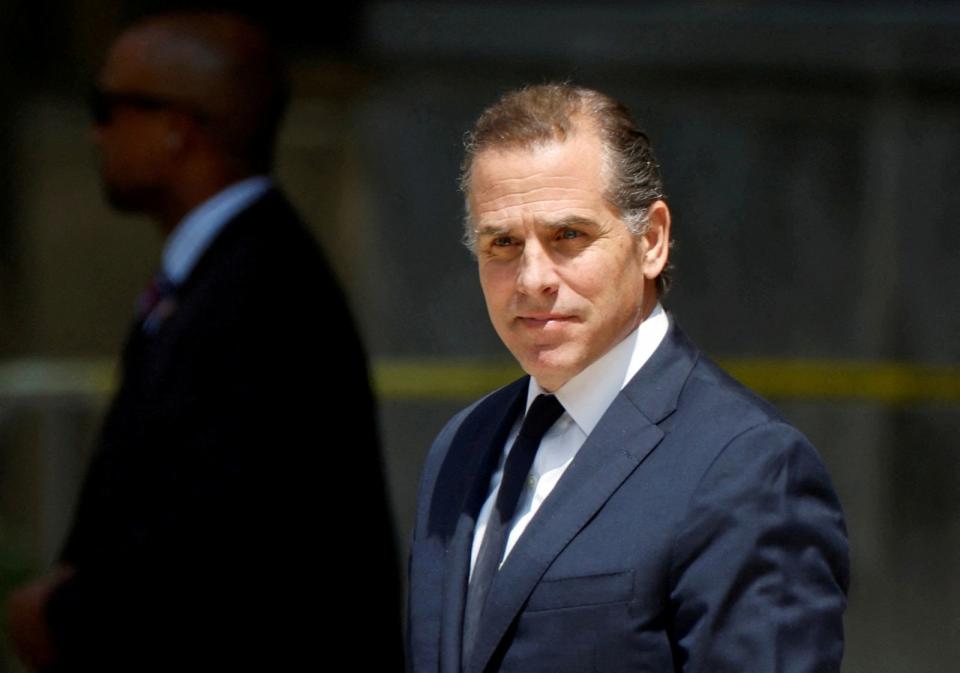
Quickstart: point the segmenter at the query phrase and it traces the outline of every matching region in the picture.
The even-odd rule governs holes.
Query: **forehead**
[[[140,30],[123,33],[111,46],[98,77],[101,86],[111,89],[135,88],[137,90],[143,90],[152,83],[155,77],[150,66],[154,42],[150,33]]]
[[[475,219],[502,218],[531,211],[580,210],[597,208],[605,204],[606,182],[605,160],[601,143],[595,133],[582,131],[560,142],[553,141],[531,147],[511,148],[489,148],[478,153],[473,161],[470,177],[468,197],[471,212]]]
[[[144,92],[155,95],[181,99],[189,96],[190,88],[196,88],[192,75],[191,58],[195,55],[186,48],[190,46],[189,41],[172,32],[169,26],[159,23],[146,23],[132,28],[118,37],[111,47],[99,75],[99,84],[106,89]]]

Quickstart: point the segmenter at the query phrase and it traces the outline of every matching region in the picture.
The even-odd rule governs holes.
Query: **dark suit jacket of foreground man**
[[[692,345],[671,319],[671,328],[658,349],[616,398],[507,557],[492,585],[473,654],[463,673],[584,673],[588,672],[819,673],[838,671],[842,652],[842,617],[848,580],[847,547],[842,513],[826,472],[810,443],[770,407],[721,371]],[[433,444],[424,469],[416,519],[411,566],[409,664],[414,673],[457,673],[460,669],[462,620],[474,526],[508,431],[525,406],[527,377],[487,396],[452,419]]]
[[[124,354],[122,384],[110,410],[62,557],[77,573],[54,594],[47,612],[62,671],[92,671],[277,670],[296,663],[320,667],[361,635],[372,646],[361,655],[376,670],[394,670],[401,657],[393,545],[377,443],[376,422],[363,353],[344,300],[318,250],[284,197],[271,190],[228,223],[209,246],[178,293],[174,310],[151,334],[135,324]],[[344,481],[349,483],[350,499],[342,498]]]

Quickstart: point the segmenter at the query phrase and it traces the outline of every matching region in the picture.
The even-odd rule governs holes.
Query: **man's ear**
[[[653,280],[666,268],[669,256],[670,240],[671,215],[667,204],[661,200],[656,200],[650,206],[648,212],[648,224],[642,237],[644,242],[642,264],[644,276],[648,279]]]
[[[167,150],[172,154],[177,155],[183,152],[197,141],[197,136],[200,131],[199,123],[191,114],[178,110],[168,110],[166,125],[166,133],[164,137],[164,142]]]

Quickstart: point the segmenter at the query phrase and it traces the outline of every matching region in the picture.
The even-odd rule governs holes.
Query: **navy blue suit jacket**
[[[618,395],[510,553],[492,585],[474,653],[464,672],[559,673],[570,672],[827,673],[839,670],[843,646],[842,616],[848,579],[848,549],[841,508],[823,465],[809,442],[767,404],[725,374],[696,349],[675,325],[656,352]],[[456,673],[461,670],[460,649],[463,610],[473,529],[507,432],[523,408],[527,386],[526,377],[493,393],[454,417],[435,440],[423,470],[411,556],[407,663],[413,673]]]

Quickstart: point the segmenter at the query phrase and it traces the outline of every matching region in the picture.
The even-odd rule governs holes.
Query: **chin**
[[[135,212],[137,209],[133,199],[124,193],[113,190],[105,190],[105,199],[112,208],[122,212]]]
[[[535,379],[543,388],[552,392],[560,388],[582,368],[577,368],[575,364],[564,358],[549,357],[550,354],[541,353],[539,357],[532,358],[523,364],[523,369]]]
[[[104,197],[111,207],[121,212],[128,213],[138,213],[145,212],[148,201],[147,193],[143,190],[131,189],[123,189],[106,184],[103,188]]]

